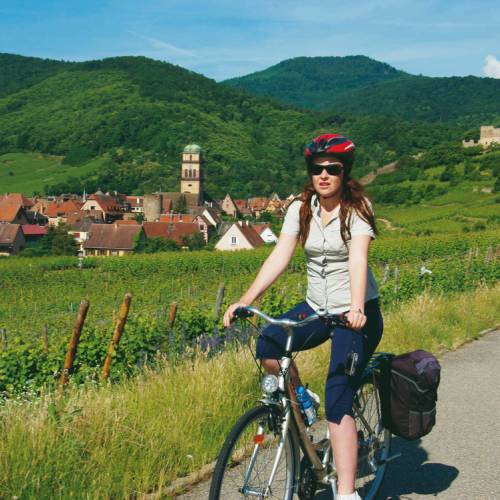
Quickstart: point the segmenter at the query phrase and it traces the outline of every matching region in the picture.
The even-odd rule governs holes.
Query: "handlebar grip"
[[[337,325],[345,327],[347,327],[348,321],[347,323],[347,318],[345,314],[342,314],[337,316],[336,321]]]
[[[247,310],[246,308],[242,307],[238,307],[234,312],[234,316],[235,318],[244,319],[249,318],[253,316],[253,313]]]

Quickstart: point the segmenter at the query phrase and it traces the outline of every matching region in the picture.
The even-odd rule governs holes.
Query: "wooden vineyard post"
[[[389,269],[390,271],[389,265],[387,262],[384,267],[384,272],[383,277],[382,284],[385,284],[387,281],[389,274]]]
[[[214,311],[216,317],[218,317],[219,316],[223,301],[225,290],[225,285],[226,284],[222,283],[219,288],[217,294],[215,306]]]
[[[396,298],[398,293],[399,277],[399,268],[400,267],[396,266],[394,272],[395,281],[394,290],[396,296]]]
[[[490,245],[487,250],[487,252],[485,256],[485,262],[490,262],[493,260],[494,256],[493,249],[491,245]]]
[[[45,354],[46,353],[50,352],[49,351],[48,328],[47,324],[46,326],[45,324],[42,330],[42,340]]]
[[[8,343],[7,332],[5,328],[0,328],[0,334],[2,345],[3,350],[7,350],[8,347]]]
[[[113,335],[103,367],[101,377],[103,381],[107,380],[109,378],[111,362],[114,353],[119,344],[125,325],[130,307],[130,304],[132,296],[129,292],[124,296],[124,300],[120,308],[118,320],[115,326]]]
[[[169,322],[170,328],[173,328],[175,322],[177,310],[178,305],[175,302],[170,305],[169,316]]]
[[[85,320],[89,306],[89,302],[84,299],[81,303],[79,308],[76,322],[73,328],[71,338],[68,346],[63,369],[60,379],[60,384],[62,389],[69,382],[69,373],[73,365],[75,356],[81,333]]]

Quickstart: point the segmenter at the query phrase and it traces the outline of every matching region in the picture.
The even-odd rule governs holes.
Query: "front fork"
[[[267,485],[264,492],[251,491],[248,487],[248,482],[251,478],[254,465],[261,447],[259,443],[255,444],[249,464],[244,477],[244,482],[241,491],[245,494],[252,496],[258,496],[262,498],[267,498],[272,494],[272,490],[271,486],[275,478],[280,461],[285,447],[286,439],[289,430],[291,413],[286,403],[286,398],[282,397],[281,407],[286,409],[286,412],[280,424],[280,440],[274,460],[273,465]],[[292,442],[292,451],[294,455],[293,459],[297,462],[297,458],[295,455],[295,447]],[[258,434],[265,432],[265,428],[259,425]],[[272,407],[267,401],[263,400],[262,402],[270,407],[270,411],[272,411]]]

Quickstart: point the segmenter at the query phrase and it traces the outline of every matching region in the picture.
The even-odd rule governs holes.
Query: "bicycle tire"
[[[268,407],[263,405],[252,408],[248,411],[236,422],[225,441],[218,458],[210,487],[209,500],[234,500],[238,498],[251,498],[242,491],[245,484],[245,476],[254,451],[256,452],[255,462],[246,485],[247,493],[249,488],[260,492],[265,490],[270,475],[280,438],[281,412],[278,408]],[[292,433],[288,430],[285,441],[285,445],[279,462],[277,471],[269,498],[284,500],[291,500],[293,496],[296,468],[295,445]],[[259,435],[264,435],[262,444],[256,444],[254,438]]]
[[[356,489],[364,500],[370,500],[374,499],[384,478],[387,466],[386,461],[389,455],[391,442],[391,432],[383,427],[379,393],[378,389],[371,378],[365,378],[357,392],[355,398],[360,408],[360,413],[367,421],[374,432],[370,433],[359,415],[355,413],[355,419],[359,442],[358,449],[358,464],[356,480]]]

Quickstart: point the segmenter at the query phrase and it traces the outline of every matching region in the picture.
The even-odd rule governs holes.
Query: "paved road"
[[[404,456],[390,463],[379,495],[379,499],[420,499],[434,497],[453,500],[500,500],[500,330],[488,334],[454,352],[447,353],[441,358],[442,376],[439,392],[437,423],[432,432],[419,441],[409,442],[393,437],[393,453],[402,452]],[[208,485],[205,483],[179,498],[183,500],[202,500],[208,498]],[[332,500],[331,491],[324,490],[317,493],[316,500]]]

